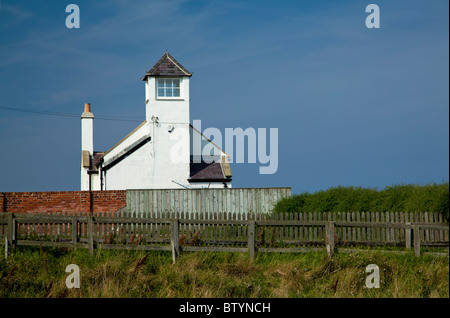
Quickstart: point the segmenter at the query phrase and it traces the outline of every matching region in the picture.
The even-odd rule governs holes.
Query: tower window
[[[176,98],[180,97],[180,79],[173,79],[167,78],[165,79],[158,79],[157,82],[157,97],[170,98]]]

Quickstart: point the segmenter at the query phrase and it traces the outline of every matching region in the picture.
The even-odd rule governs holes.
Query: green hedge
[[[449,218],[449,182],[444,182],[440,184],[415,185],[413,184],[389,186],[382,190],[374,188],[348,187],[337,187],[319,191],[311,194],[306,192],[294,195],[290,198],[285,198],[278,201],[274,208],[274,213],[287,212],[339,212],[356,211],[360,212],[375,211],[384,212],[388,211],[417,212],[434,212],[441,213],[448,222]]]

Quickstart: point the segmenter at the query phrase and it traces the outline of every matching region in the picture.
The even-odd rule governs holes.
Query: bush
[[[294,195],[290,198],[284,198],[278,201],[274,208],[274,213],[289,212],[375,212],[389,212],[393,211],[406,212],[433,212],[442,214],[445,220],[449,221],[449,182],[444,182],[440,184],[413,185],[415,184],[397,185],[389,186],[382,190],[378,190],[374,188],[348,187],[336,187],[318,191],[312,194],[306,192]]]

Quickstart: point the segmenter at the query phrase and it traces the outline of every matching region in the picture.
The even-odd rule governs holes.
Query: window
[[[160,98],[160,97],[167,98],[179,98],[180,96],[180,79],[172,79],[166,78],[168,79],[158,79],[157,82],[157,97]]]

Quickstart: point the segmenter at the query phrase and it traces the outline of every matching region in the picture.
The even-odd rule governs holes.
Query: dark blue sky
[[[258,175],[258,164],[231,164],[234,187],[292,186],[293,193],[310,192],[340,185],[384,188],[390,184],[439,182],[449,180],[449,4],[447,0],[349,1],[298,0],[294,1],[110,1],[22,1],[0,0],[0,106],[81,115],[85,102],[90,102],[95,115],[133,116],[136,122],[95,120],[94,125],[94,149],[107,150],[145,119],[145,107],[143,74],[167,51],[191,72],[191,120],[201,119],[203,128],[279,128],[279,168],[275,175]],[[80,118],[48,116],[0,109],[0,192],[80,190]],[[79,4],[81,12],[81,29],[67,29],[65,7],[71,3]],[[367,29],[365,6],[371,3],[378,4],[381,12],[381,29]]]

